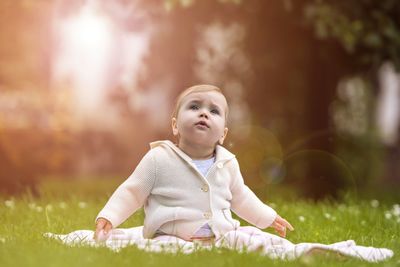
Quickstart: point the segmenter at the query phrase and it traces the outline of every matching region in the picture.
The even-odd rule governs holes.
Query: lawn
[[[340,202],[329,201],[314,203],[303,200],[283,200],[277,196],[271,196],[269,204],[275,208],[281,215],[289,220],[295,228],[294,232],[289,233],[288,239],[295,243],[306,242],[331,243],[352,238],[360,245],[391,248],[395,253],[394,257],[388,261],[376,264],[339,256],[332,253],[324,255],[306,256],[294,261],[272,260],[254,253],[244,254],[226,250],[212,251],[200,251],[190,255],[176,254],[160,254],[143,252],[133,246],[125,248],[117,253],[105,248],[75,247],[68,247],[55,240],[46,239],[42,236],[44,232],[65,233],[80,229],[93,229],[95,217],[119,182],[115,180],[101,180],[96,182],[90,181],[54,182],[44,184],[41,188],[41,198],[34,198],[28,194],[18,197],[0,197],[0,266],[142,266],[300,266],[400,266],[400,238],[400,207],[396,201],[375,199],[356,199],[349,197]],[[140,210],[120,227],[129,227],[142,225],[144,211]]]

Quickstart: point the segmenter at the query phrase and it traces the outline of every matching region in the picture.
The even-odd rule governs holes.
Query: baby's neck
[[[183,142],[179,142],[178,147],[193,160],[202,160],[212,158],[215,154],[215,147],[206,147],[197,145],[189,144],[191,145],[186,144]]]

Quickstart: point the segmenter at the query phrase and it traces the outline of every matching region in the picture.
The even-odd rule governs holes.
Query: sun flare
[[[112,25],[106,18],[96,13],[88,7],[81,10],[76,16],[70,17],[60,21],[60,29],[59,33],[60,43],[60,48],[58,52],[58,56],[56,72],[56,76],[69,79],[76,90],[77,98],[79,102],[77,105],[87,110],[91,110],[97,106],[102,99],[108,77],[108,64],[112,51],[111,47],[112,35]]]

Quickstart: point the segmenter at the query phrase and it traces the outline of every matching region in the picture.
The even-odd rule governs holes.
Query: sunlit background
[[[161,139],[173,139],[170,129],[170,120],[175,98],[181,90],[198,83],[211,83],[223,88],[230,104],[229,133],[225,146],[237,155],[247,183],[260,194],[279,188],[286,188],[297,195],[317,199],[328,196],[339,197],[346,191],[375,193],[396,192],[400,186],[400,148],[399,144],[400,100],[400,32],[396,1],[387,0],[372,4],[350,2],[346,4],[333,1],[249,0],[47,0],[1,0],[0,8],[0,193],[14,195],[31,190],[33,194],[40,194],[38,187],[42,181],[54,179],[107,179],[111,177],[127,178],[149,147],[149,142]]]

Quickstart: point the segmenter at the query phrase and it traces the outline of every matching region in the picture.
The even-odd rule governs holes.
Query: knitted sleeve
[[[262,202],[250,189],[244,182],[239,166],[237,159],[233,159],[234,169],[231,184],[231,194],[232,192],[231,208],[238,216],[261,229],[265,228],[271,225],[276,218],[277,214],[272,208]]]
[[[156,175],[156,169],[154,157],[154,151],[150,150],[142,159],[133,172],[116,190],[112,195],[104,207],[100,212],[96,218],[96,220],[101,217],[109,220],[112,224],[113,228],[117,227],[123,222],[144,204],[153,187]]]

